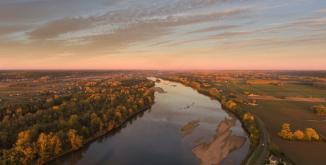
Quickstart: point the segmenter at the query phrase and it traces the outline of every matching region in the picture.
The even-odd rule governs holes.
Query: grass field
[[[326,134],[326,122],[322,122],[325,118],[318,116],[311,112],[310,107],[314,105],[313,103],[302,102],[278,101],[258,101],[258,106],[251,108],[253,113],[259,116],[263,121],[270,135],[272,142],[279,146],[282,152],[283,152],[291,159],[298,164],[308,164],[321,165],[326,162],[326,157],[324,156],[326,147],[326,142],[302,142],[286,141],[278,137],[277,134],[279,131],[282,124],[286,122],[291,124],[292,130],[299,129],[304,129],[308,127],[315,128],[324,138]]]

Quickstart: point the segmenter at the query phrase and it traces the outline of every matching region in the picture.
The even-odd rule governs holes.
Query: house
[[[272,155],[268,158],[268,162],[267,165],[278,165],[278,161],[277,157],[276,157],[273,155]]]

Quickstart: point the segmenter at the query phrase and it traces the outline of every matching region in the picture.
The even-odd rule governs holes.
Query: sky
[[[249,70],[268,70],[272,69],[281,70],[326,70],[326,0],[320,0],[91,0],[0,0],[0,69],[161,69],[168,70],[183,69]]]

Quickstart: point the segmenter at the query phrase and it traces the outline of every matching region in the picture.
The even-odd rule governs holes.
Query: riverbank
[[[76,152],[83,149],[85,147],[91,143],[99,139],[100,138],[110,134],[112,134],[118,131],[129,122],[135,118],[136,116],[140,115],[152,107],[147,107],[143,109],[137,112],[136,112],[127,118],[120,124],[112,128],[105,132],[100,133],[92,138],[86,140],[82,147],[79,148],[75,150],[71,150],[64,153],[56,157],[45,162],[44,164],[51,164],[55,162],[56,160],[61,158],[62,157],[66,156],[67,154],[71,154],[72,152]]]

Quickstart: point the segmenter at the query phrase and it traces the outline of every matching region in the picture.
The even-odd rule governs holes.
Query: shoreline
[[[145,112],[151,108],[152,107],[147,107],[143,109],[137,112],[136,112],[127,118],[120,124],[117,126],[106,132],[101,133],[90,139],[86,140],[86,141],[83,145],[83,146],[75,150],[70,150],[66,152],[43,163],[40,163],[45,165],[53,163],[58,159],[63,158],[63,157],[73,153],[81,150],[91,143],[94,142],[100,138],[105,136],[108,135],[115,133],[121,129],[122,129],[124,125],[125,125],[135,117]]]

